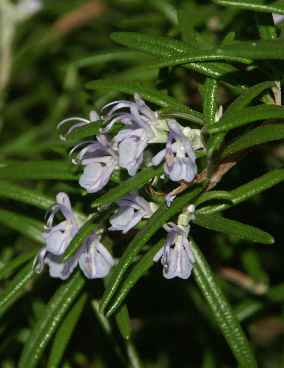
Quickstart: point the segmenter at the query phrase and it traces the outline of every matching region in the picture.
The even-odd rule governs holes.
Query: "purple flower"
[[[143,161],[143,153],[149,143],[162,142],[166,141],[168,127],[165,120],[160,120],[158,112],[152,111],[139,96],[138,94],[134,94],[134,101],[121,100],[112,102],[104,107],[104,109],[112,107],[106,116],[109,120],[109,123],[105,129],[106,132],[118,121],[125,125],[125,129],[120,130],[120,131],[114,139],[114,142],[118,151],[120,167],[127,169],[130,176],[135,175]]]
[[[81,252],[79,259],[79,265],[85,276],[90,279],[101,278],[106,277],[112,267],[115,263],[114,259],[108,251],[103,245],[100,241],[100,237],[95,233],[87,238]]]
[[[68,195],[64,193],[59,193],[56,198],[56,203],[53,207],[47,221],[46,229],[43,234],[43,238],[45,242],[45,246],[40,251],[34,262],[35,272],[40,273],[43,269],[46,263],[49,268],[49,273],[51,277],[58,278],[64,280],[68,278],[77,266],[78,264],[87,278],[100,278],[106,276],[114,264],[114,260],[108,251],[100,242],[100,238],[95,232],[86,239],[75,255],[66,262],[61,262],[61,257],[64,253],[81,226],[73,213]],[[65,219],[57,225],[53,224],[55,216],[60,211]]]
[[[166,148],[159,152],[152,160],[152,164],[155,166],[161,163],[163,159],[165,159],[165,163],[164,167],[165,173],[169,176],[172,181],[179,181],[183,180],[189,182],[193,180],[197,173],[196,158],[191,144],[188,138],[182,133],[182,128],[174,119],[168,122],[170,130],[167,143]]]
[[[129,194],[118,202],[119,209],[115,215],[111,217],[110,222],[112,226],[108,230],[115,231],[121,231],[125,234],[126,233],[140,222],[142,218],[150,218],[156,209],[153,203],[148,203],[145,199],[134,192]]]
[[[190,243],[188,240],[189,226],[185,226],[177,225],[173,223],[169,223],[163,227],[168,233],[167,238],[165,244],[156,254],[153,259],[157,263],[161,258],[161,263],[163,266],[163,276],[167,279],[178,277],[182,279],[186,279],[190,277],[194,262],[195,262],[193,254],[191,248]]]
[[[276,25],[283,22],[284,18],[284,15],[282,14],[272,13],[273,21],[275,25]]]
[[[79,182],[80,186],[84,188],[87,192],[92,193],[98,192],[100,190],[108,183],[113,172],[118,166],[118,157],[111,144],[105,135],[98,135],[97,140],[86,145],[79,153],[76,159],[72,162],[78,163],[84,166],[84,171],[80,178]],[[75,146],[71,152],[72,153],[80,146]]]
[[[127,169],[130,176],[134,176],[139,168],[143,161],[143,153],[148,144],[147,137],[145,130],[140,128],[136,129],[122,129],[114,138],[114,146],[118,151],[118,162],[120,167]]]

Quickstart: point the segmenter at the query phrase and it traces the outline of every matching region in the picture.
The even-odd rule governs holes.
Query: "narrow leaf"
[[[271,124],[263,126],[254,129],[242,135],[226,147],[221,156],[222,159],[228,156],[245,149],[261,144],[273,141],[284,139],[284,125],[276,124]]]
[[[196,51],[196,47],[194,47],[188,42],[183,42],[175,40],[172,38],[160,37],[132,32],[116,32],[111,35],[111,38],[116,42],[123,45],[161,58],[162,59],[173,57],[178,57],[187,52]],[[235,72],[237,69],[229,64],[221,63],[206,62],[200,63],[202,62],[195,63],[193,62],[185,66],[185,67],[214,78],[219,78],[226,75],[226,74]]]
[[[47,368],[54,368],[59,367],[65,351],[72,335],[80,317],[87,300],[86,294],[83,294],[74,304],[62,322],[54,338],[49,359],[47,364]]]
[[[192,240],[192,249],[195,259],[195,264],[193,270],[194,277],[202,293],[208,304],[217,323],[240,366],[243,368],[256,368],[257,366],[255,359],[253,355],[248,341],[243,331],[222,291],[216,282],[214,275],[202,253],[196,243]]]
[[[127,194],[132,191],[137,190],[142,187],[151,179],[156,176],[160,176],[163,172],[163,166],[159,166],[161,167],[153,168],[154,167],[144,169],[139,172],[134,176],[128,179],[119,185],[110,190],[105,194],[99,197],[92,203],[92,207],[95,207],[107,205],[113,203],[117,201]]]
[[[86,238],[92,234],[96,228],[96,224],[92,223],[98,218],[99,214],[98,214],[91,216],[91,218],[83,224],[83,225],[73,238],[70,243],[63,256],[62,257],[62,262],[65,262],[69,260],[77,251],[82,245]]]
[[[262,303],[256,300],[245,300],[239,304],[234,308],[234,312],[238,320],[241,322],[249,318],[254,315],[262,309],[263,309],[264,303]]]
[[[217,110],[216,96],[217,90],[217,82],[216,80],[211,78],[207,78],[206,81],[204,88],[205,89],[204,93],[204,97],[203,108],[204,119],[207,125],[214,124],[215,122],[215,118]]]
[[[278,184],[284,180],[284,169],[277,169],[279,170],[274,170],[237,188],[230,192],[232,204],[235,205],[247,200],[252,197]],[[197,213],[204,214],[211,214],[219,211],[224,210],[232,206],[232,205],[227,203],[223,204],[211,206],[207,206],[197,210]]]
[[[5,289],[1,292],[0,305],[0,317],[2,317],[7,310],[27,291],[29,290],[29,283],[34,274],[33,273],[33,261],[30,261],[24,268],[19,271],[16,275],[7,285]]]
[[[240,110],[246,107],[259,95],[265,90],[273,87],[275,84],[274,82],[266,81],[267,82],[262,82],[251,87],[246,89],[244,92],[231,103],[226,111],[226,113],[234,111]]]
[[[81,273],[78,271],[66,282],[63,283],[57,290],[49,302],[46,307],[46,312],[36,324],[25,346],[19,361],[19,368],[27,368],[25,367],[33,368],[37,366],[40,362],[41,357],[48,343],[54,334],[58,326],[77,297],[84,285],[85,280]]]
[[[66,137],[68,143],[72,144],[80,141],[86,138],[96,136],[102,127],[104,122],[102,121],[94,121],[96,122],[91,122],[91,123],[74,130]]]
[[[248,107],[244,109],[237,111],[232,111],[225,114],[221,120],[217,124],[213,126],[208,128],[209,133],[215,133],[224,132],[247,124],[256,122],[261,120],[272,119],[284,119],[284,108],[280,106],[270,105],[260,105],[258,106]]]
[[[29,204],[39,208],[46,209],[50,208],[54,204],[54,200],[35,190],[27,189],[21,186],[19,186],[9,182],[1,181],[0,184],[0,197],[14,200]]]
[[[2,266],[1,265],[0,274],[0,281],[9,278],[11,274],[12,274],[24,264],[26,263],[38,253],[38,248],[33,250],[25,253],[21,255],[16,256],[16,257]]]
[[[131,327],[129,315],[127,306],[125,304],[121,306],[115,317],[117,325],[121,335],[125,340],[129,340],[131,336]]]
[[[34,241],[42,243],[43,242],[42,233],[43,227],[42,223],[34,219],[5,210],[0,210],[0,223],[20,233]]]
[[[0,164],[0,179],[33,180],[76,180],[78,176],[73,173],[74,169],[72,165],[67,163],[63,161],[56,161],[54,160],[50,161],[45,160],[41,161],[33,161],[29,162],[13,161],[5,161]]]
[[[141,60],[149,58],[145,54],[141,52],[131,51],[123,49],[116,49],[101,53],[96,53],[96,55],[91,56],[84,58],[82,58],[72,63],[75,67],[81,68],[100,64],[104,64],[108,62],[120,61],[133,62],[141,62]]]
[[[204,193],[199,197],[195,203],[196,207],[197,206],[205,202],[213,200],[222,200],[230,202],[232,202],[231,195],[231,193],[227,191],[210,191]]]
[[[108,318],[116,311],[125,300],[128,294],[135,285],[143,276],[150,268],[154,263],[153,259],[155,255],[158,251],[163,245],[166,240],[163,239],[155,245],[150,248],[150,249],[132,269],[127,277],[123,282],[117,293],[106,314]]]
[[[245,224],[239,222],[234,220],[227,219],[217,215],[198,215],[194,221],[194,222],[200,226],[210,230],[221,232],[226,234],[235,236],[241,239],[249,240],[250,241],[265,244],[273,244],[274,240],[271,235],[255,227]]]
[[[268,2],[265,0],[212,0],[216,3],[221,5],[228,6],[236,7],[242,9],[251,10],[256,12],[260,12],[275,13],[284,14],[284,2],[280,0],[276,1]]]

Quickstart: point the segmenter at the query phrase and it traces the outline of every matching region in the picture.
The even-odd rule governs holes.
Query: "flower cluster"
[[[74,163],[82,166],[84,170],[79,183],[88,193],[96,193],[106,186],[115,170],[124,168],[130,176],[134,176],[143,164],[157,166],[164,160],[164,171],[171,181],[177,182],[183,180],[190,183],[197,174],[197,169],[195,151],[204,149],[199,129],[184,128],[174,119],[161,119],[158,112],[152,111],[136,93],[134,101],[118,100],[103,107],[102,112],[106,112],[101,118],[107,122],[105,127],[101,129],[95,140],[80,143],[72,149],[71,154],[78,153],[73,160]],[[99,119],[99,114],[92,112],[89,119],[75,118],[66,119],[57,126],[61,129],[66,123],[76,121],[76,123],[67,130],[66,134],[61,136],[65,139],[73,130],[92,123],[96,124]],[[163,144],[164,148],[160,152],[153,156],[148,147],[154,144]],[[111,136],[112,129],[118,121],[124,126],[116,135]],[[147,150],[148,160],[143,159]]]
[[[62,262],[61,258],[81,226],[81,224],[72,210],[69,198],[66,193],[58,193],[56,199],[56,203],[52,208],[48,217],[46,228],[43,234],[45,245],[41,250],[35,261],[35,272],[41,272],[46,263],[49,268],[49,273],[51,277],[59,278],[63,280],[67,279],[78,265],[81,269],[87,278],[92,279],[105,277],[109,272],[115,262],[111,255],[100,241],[100,236],[94,231],[83,243],[78,251],[66,262]],[[60,211],[65,220],[54,226],[54,221],[55,215]]]
[[[73,157],[72,162],[82,167],[83,171],[79,180],[79,185],[89,193],[97,193],[107,185],[115,170],[126,170],[130,176],[134,176],[142,165],[153,166],[163,163],[165,177],[174,182],[186,181],[191,183],[197,174],[196,151],[204,148],[201,138],[200,130],[182,126],[174,119],[162,119],[158,112],[152,111],[140,97],[136,94],[133,101],[121,100],[110,103],[103,107],[101,116],[94,112],[86,119],[76,117],[63,120],[58,126],[60,130],[68,124],[72,125],[60,136],[65,141],[71,132],[87,125],[94,124],[104,121],[105,125],[101,127],[95,139],[77,144],[70,152]],[[91,279],[105,277],[115,263],[111,254],[101,242],[102,234],[106,230],[102,228],[85,239],[75,254],[66,262],[62,262],[62,257],[82,225],[76,215],[72,210],[69,198],[66,193],[58,193],[56,203],[50,211],[43,237],[45,245],[41,250],[35,261],[35,270],[40,273],[46,263],[49,268],[49,276],[63,279],[67,278],[78,265],[86,277]],[[190,276],[194,261],[188,236],[189,232],[189,223],[194,216],[194,207],[190,206],[179,215],[177,224],[171,222],[164,225],[167,235],[165,245],[154,257],[153,261],[161,260],[164,277],[168,279],[175,277],[185,279]],[[109,220],[110,224],[108,231],[119,231],[125,234],[135,227],[141,220],[150,218],[157,209],[157,204],[148,201],[136,192],[131,192],[117,202],[117,208]],[[59,212],[65,220],[54,226],[55,217]],[[174,196],[167,195],[166,200],[169,206],[174,199]],[[121,128],[117,130],[117,123],[123,124]],[[162,145],[162,149],[155,149],[158,145]]]

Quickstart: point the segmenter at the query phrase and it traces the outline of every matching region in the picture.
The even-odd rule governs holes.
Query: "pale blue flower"
[[[82,148],[74,161],[72,162],[83,165],[84,169],[79,181],[80,186],[84,188],[87,192],[92,193],[98,192],[100,190],[108,183],[113,172],[118,166],[118,157],[116,151],[113,149],[112,144],[108,139],[106,135],[97,135],[97,141],[89,142],[91,143],[85,142],[86,146]],[[78,148],[81,144],[75,147],[71,152],[71,154]]]
[[[134,176],[139,168],[143,161],[143,153],[146,148],[148,143],[146,134],[144,129],[137,128],[139,129],[122,129],[114,138],[114,147],[118,152],[118,163],[121,168],[127,169],[130,176]]]
[[[149,143],[166,142],[168,128],[165,120],[161,120],[158,113],[151,110],[139,96],[138,94],[134,94],[134,101],[121,100],[112,102],[104,107],[103,109],[112,107],[106,116],[109,122],[104,131],[109,131],[116,122],[120,122],[125,125],[125,129],[121,129],[119,133],[114,138],[114,143],[119,155],[119,166],[128,170],[129,175],[135,175],[143,161],[143,154]]]
[[[78,265],[87,278],[100,278],[106,276],[114,264],[114,260],[105,247],[101,244],[100,239],[96,232],[86,238],[77,253],[66,262],[61,262],[61,257],[64,253],[81,226],[73,213],[68,195],[64,193],[59,193],[56,198],[57,203],[53,206],[48,218],[46,228],[43,234],[43,238],[45,242],[45,246],[40,251],[35,260],[34,268],[37,273],[41,272],[46,264],[48,265],[50,277],[59,278],[63,280],[67,279]],[[65,219],[57,225],[53,225],[55,216],[60,211]]]
[[[168,121],[169,129],[170,129],[167,143],[166,148],[161,151],[155,156],[153,157],[152,162],[153,166],[159,165],[165,159],[164,170],[167,176],[173,181],[179,181],[183,180],[187,182],[191,182],[197,174],[196,157],[192,147],[191,143],[187,137],[183,134],[182,127],[174,120]]]
[[[157,263],[161,258],[161,263],[163,267],[163,276],[167,279],[178,277],[182,279],[186,279],[190,277],[194,262],[195,262],[188,237],[189,230],[189,226],[177,225],[173,223],[169,223],[163,226],[168,233],[166,241],[164,245],[156,254],[153,259]]]
[[[273,21],[275,25],[282,23],[284,19],[284,15],[282,14],[272,13]]]
[[[118,201],[119,210],[109,219],[112,226],[108,230],[115,231],[122,231],[124,234],[134,227],[144,218],[150,218],[156,209],[154,203],[150,203],[140,196],[135,192],[129,194],[125,197]]]

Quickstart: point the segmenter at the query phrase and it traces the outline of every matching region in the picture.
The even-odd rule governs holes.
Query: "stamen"
[[[70,150],[68,154],[71,158],[72,163],[76,165],[80,164],[81,160],[82,159],[75,158],[71,156],[75,153],[74,152],[80,147],[85,146],[86,149],[89,144],[95,143],[95,141],[91,140],[87,141],[81,142],[80,143],[76,145]],[[81,151],[78,155],[83,152]],[[83,147],[82,151],[84,149]]]
[[[60,139],[65,141],[67,136],[75,129],[89,124],[91,122],[88,120],[83,118],[77,117],[73,117],[65,119],[58,124],[57,127],[58,130],[62,128],[62,126],[68,122],[78,121],[76,122],[79,122],[75,124],[68,129],[66,133],[61,133],[59,137],[60,137]]]

